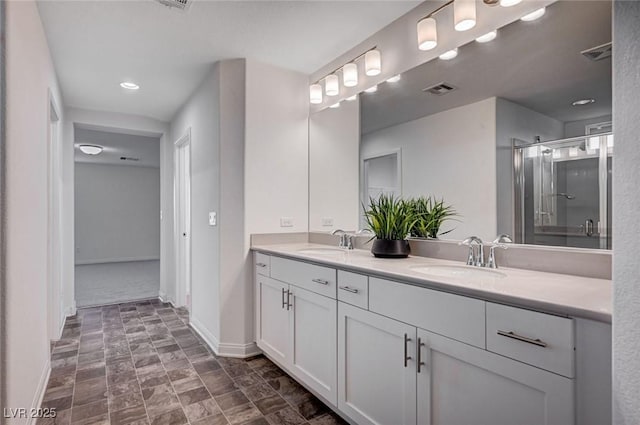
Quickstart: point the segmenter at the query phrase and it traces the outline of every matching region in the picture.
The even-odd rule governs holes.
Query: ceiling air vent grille
[[[127,157],[124,156],[120,157],[120,160],[125,161],[132,161],[136,162],[139,161],[139,158],[131,157]]]
[[[458,88],[448,83],[442,82],[430,87],[425,88],[421,91],[429,93],[439,96],[452,92]]]
[[[154,0],[161,4],[171,8],[176,8],[184,11],[185,10],[189,7],[192,1],[193,0]]]
[[[593,61],[599,61],[611,57],[612,53],[612,43],[610,42],[605,44],[588,49],[581,52],[582,55],[589,59]]]

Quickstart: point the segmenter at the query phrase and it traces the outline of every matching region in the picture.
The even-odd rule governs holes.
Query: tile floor
[[[303,424],[316,425],[345,424],[331,410],[262,355],[246,360],[217,357],[212,354],[204,343],[188,326],[187,310],[173,308],[156,300],[141,302],[81,309],[75,317],[67,319],[61,340],[55,343],[52,353],[52,370],[42,407],[56,407],[58,414],[56,418],[39,420],[39,424],[176,424],[245,424],[258,425]]]

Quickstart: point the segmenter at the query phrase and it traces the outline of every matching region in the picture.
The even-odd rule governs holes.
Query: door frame
[[[191,128],[189,127],[183,136],[178,139],[174,144],[174,242],[176,289],[176,302],[177,306],[186,306],[191,310],[191,240]],[[182,187],[183,179],[185,176],[184,185],[188,198],[184,214],[186,220],[185,225],[186,229],[180,229],[181,219],[181,202],[180,192]],[[183,149],[187,154],[187,168],[186,173],[183,173],[184,165],[180,153]],[[185,245],[184,258],[180,249],[182,242],[182,233],[186,233],[188,241]],[[180,266],[184,264],[184,269]],[[181,275],[184,270],[184,276]]]

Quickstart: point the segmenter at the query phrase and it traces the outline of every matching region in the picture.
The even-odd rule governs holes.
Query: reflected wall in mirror
[[[491,241],[500,233],[510,234],[519,243],[590,248],[611,248],[611,173],[613,150],[611,99],[611,1],[572,1],[553,3],[541,18],[531,22],[517,21],[497,30],[497,38],[487,43],[472,42],[459,48],[458,56],[452,60],[434,59],[402,74],[400,81],[380,85],[377,93],[361,93],[357,101],[313,114],[310,120],[310,230],[315,231],[362,228],[362,203],[368,203],[368,197],[390,192],[405,198],[424,195],[442,199],[459,211],[459,221],[445,222],[441,231],[453,230],[441,238],[460,240],[472,234]],[[321,169],[336,171],[333,161],[340,161],[348,155],[353,162],[339,166],[340,183],[333,188],[340,196],[345,207],[335,203],[317,188],[323,186]],[[318,137],[320,121],[341,141],[330,143]],[[359,126],[359,140],[351,136],[356,122]],[[353,147],[359,145],[359,159],[353,161]],[[341,211],[342,218],[331,220],[332,213]],[[357,190],[348,184],[354,179],[359,181]],[[322,205],[323,213],[317,213],[316,205]],[[334,146],[333,153],[326,150],[328,145]],[[344,208],[356,208],[346,213]]]

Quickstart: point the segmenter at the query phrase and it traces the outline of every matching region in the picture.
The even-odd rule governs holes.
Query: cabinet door
[[[338,408],[360,425],[369,424],[390,425],[416,425],[416,379],[415,354],[416,328],[344,303],[338,302]]]
[[[568,425],[574,424],[574,389],[572,380],[441,336],[418,329],[418,342],[421,346],[420,355],[421,366],[418,375],[418,424],[431,425]]]
[[[337,406],[337,353],[336,349],[337,335],[336,325],[337,319],[337,301],[292,285],[290,288],[292,301],[290,327],[290,350],[289,360],[294,376],[333,404]]]
[[[257,310],[258,318],[257,323],[259,327],[257,334],[258,338],[257,345],[265,352],[284,365],[288,364],[289,328],[288,285],[263,276],[257,275],[256,295],[257,297]]]

